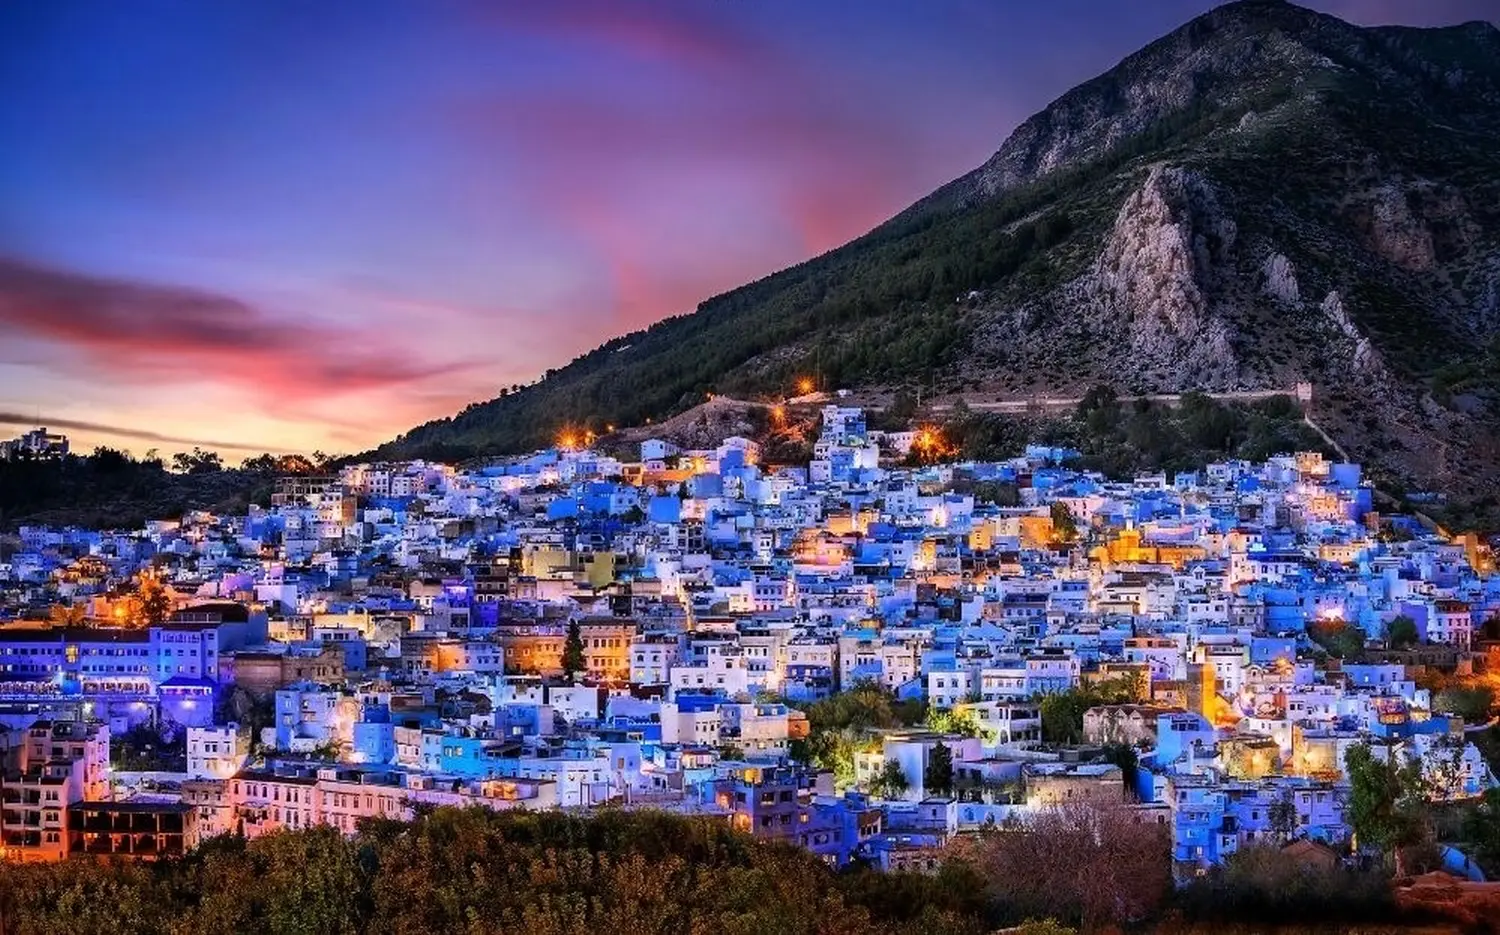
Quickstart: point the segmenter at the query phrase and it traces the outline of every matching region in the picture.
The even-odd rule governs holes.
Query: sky
[[[1017,124],[1071,87],[1214,5],[1190,0],[562,0],[8,0],[0,9],[0,439],[40,421],[86,450],[97,444],[167,453],[198,445],[220,449],[231,463],[257,451],[357,452],[562,364],[610,337],[692,309],[704,299],[839,245],[988,158]],[[1361,24],[1439,25],[1500,16],[1500,0],[1320,0],[1309,5]]]

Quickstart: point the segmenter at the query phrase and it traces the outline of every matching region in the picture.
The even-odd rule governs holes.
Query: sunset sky
[[[0,439],[38,417],[85,449],[99,443],[169,452],[200,444],[220,448],[233,463],[258,450],[356,452],[557,365],[601,342],[845,241],[988,157],[1015,125],[1046,102],[1214,4],[1184,0],[849,0],[703,0],[679,3],[618,0],[281,2],[277,0],[16,0],[0,7]],[[1310,5],[1361,23],[1440,24],[1496,16],[1497,0],[1324,0]]]

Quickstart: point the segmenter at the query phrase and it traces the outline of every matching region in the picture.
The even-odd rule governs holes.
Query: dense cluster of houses
[[[1496,781],[1459,721],[1436,713],[1422,671],[1500,672],[1500,650],[1482,638],[1500,598],[1482,543],[1444,538],[1405,516],[1379,516],[1359,468],[1306,453],[1119,482],[1070,468],[1071,452],[1038,447],[1009,462],[896,466],[894,459],[922,445],[921,433],[872,433],[859,409],[829,405],[810,465],[767,467],[755,442],[732,437],[713,449],[687,451],[653,438],[632,461],[573,446],[470,471],[425,462],[353,465],[332,476],[283,479],[270,506],[234,516],[197,513],[124,533],[28,527],[0,566],[0,738],[5,760],[0,855],[31,860],[85,853],[148,856],[183,852],[208,835],[327,825],[352,833],[362,817],[409,817],[420,804],[476,804],[491,808],[647,807],[720,816],[753,834],[796,842],[838,864],[861,858],[883,867],[929,867],[953,837],[1062,801],[1115,801],[1173,829],[1174,855],[1184,867],[1207,866],[1258,840],[1348,842],[1343,754],[1358,742],[1422,761],[1441,796],[1473,797]],[[811,726],[801,707],[865,682],[955,717],[873,733],[843,772],[801,762]],[[1044,738],[1041,699],[1099,683],[1131,685],[1129,701],[1091,707],[1073,743]],[[181,768],[144,770],[109,753],[145,726],[186,748]],[[1340,620],[1370,642],[1358,665],[1327,658],[1307,631]],[[168,612],[142,622],[136,582],[146,572],[166,590]],[[1400,616],[1415,624],[1415,646],[1387,649],[1387,627]],[[929,788],[937,755],[952,758],[952,776]],[[1134,765],[1100,753],[1129,747]]]

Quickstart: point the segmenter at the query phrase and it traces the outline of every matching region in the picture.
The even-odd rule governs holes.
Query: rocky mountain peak
[[[1500,30],[1487,23],[1435,29],[1363,28],[1278,0],[1241,0],[1210,11],[1065,94],[1018,127],[985,164],[845,247],[706,302],[699,311],[617,339],[522,391],[414,430],[379,454],[510,451],[543,442],[561,425],[594,418],[624,424],[668,417],[713,391],[751,399],[784,390],[790,375],[815,372],[829,385],[886,392],[902,385],[997,396],[1080,391],[1099,381],[1142,392],[1233,389],[1280,390],[1312,382],[1319,421],[1347,451],[1389,476],[1434,489],[1500,492],[1500,403]]]
[[[966,180],[964,197],[990,197],[1102,153],[1170,118],[1187,114],[1209,98],[1221,109],[1230,106],[1250,89],[1315,68],[1332,66],[1332,61],[1308,41],[1321,35],[1323,44],[1350,46],[1357,44],[1359,29],[1336,19],[1278,0],[1240,0],[1212,10],[1130,56],[1109,72],[1072,90],[1018,127],[994,156]]]

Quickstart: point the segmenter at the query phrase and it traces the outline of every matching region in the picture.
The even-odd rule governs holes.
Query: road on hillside
[[[986,400],[967,397],[963,399],[971,410],[1010,413],[1025,413],[1034,409],[1065,409],[1076,408],[1084,397],[1062,397],[1040,396],[1017,400]],[[1269,399],[1279,396],[1288,396],[1299,399],[1298,389],[1282,389],[1209,392],[1203,394],[1218,401],[1253,401]],[[1154,403],[1169,405],[1180,404],[1183,394],[1150,394],[1142,396],[1119,396],[1120,403],[1129,403],[1144,399]],[[954,403],[936,403],[929,408],[936,412],[950,411]]]

